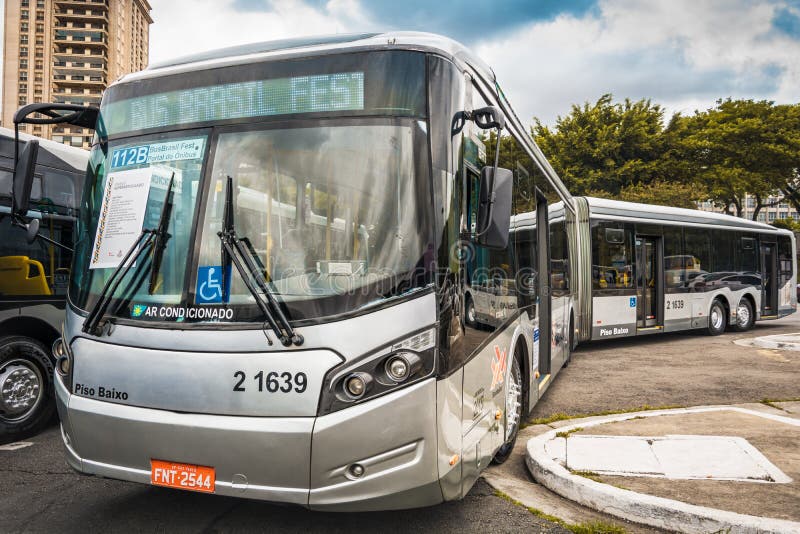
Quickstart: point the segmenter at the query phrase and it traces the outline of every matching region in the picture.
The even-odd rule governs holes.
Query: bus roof
[[[90,153],[86,150],[30,135],[20,132],[19,137],[20,141],[25,141],[36,139],[39,141],[39,148],[38,163],[46,166],[55,167],[59,167],[64,164],[68,165],[81,172],[85,171]],[[0,127],[0,153],[5,156],[12,158],[14,157],[14,131],[8,128]],[[60,161],[62,165],[58,165]]]
[[[414,50],[440,53],[460,63],[466,63],[488,80],[495,82],[494,72],[483,61],[458,42],[443,36],[430,33],[397,31],[399,32],[343,34],[286,39],[240,45],[197,53],[153,64],[143,71],[123,76],[115,83],[132,81],[165,75],[174,74],[267,60],[284,59],[299,56],[324,55],[330,53],[339,53],[347,51],[382,50]]]
[[[603,216],[622,217],[640,219],[649,219],[654,221],[734,227],[762,232],[781,233],[793,233],[788,230],[782,229],[763,223],[724,214],[691,209],[636,203],[592,197],[585,197],[589,207],[589,216]]]

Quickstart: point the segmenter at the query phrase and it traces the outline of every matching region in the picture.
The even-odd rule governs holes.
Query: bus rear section
[[[793,282],[796,276],[795,241],[793,233],[763,224],[722,215],[598,199],[587,199],[590,213],[589,221],[578,230],[579,238],[591,243],[591,259],[579,267],[592,283],[591,300],[584,298],[581,303],[591,320],[591,331],[584,331],[584,339],[604,339],[694,329],[705,329],[713,336],[728,331],[745,331],[751,329],[757,320],[779,318],[795,312],[797,303]]]
[[[508,459],[522,421],[570,356],[561,302],[570,301],[564,273],[560,277],[561,301],[549,298],[548,204],[569,198],[500,94],[490,71],[454,43],[435,36],[369,34],[314,41],[325,53],[291,42],[285,51],[268,42],[261,54],[246,49],[213,53],[198,64],[178,62],[127,77],[106,90],[99,114],[105,127],[92,151],[69,292],[70,299],[56,381],[62,436],[70,465],[79,472],[166,487],[291,503],[316,509],[369,510],[418,507],[464,497],[487,464]],[[466,300],[480,281],[487,290],[489,312],[468,320]],[[511,220],[536,209],[539,238],[511,230]],[[517,150],[499,150],[498,133]]]

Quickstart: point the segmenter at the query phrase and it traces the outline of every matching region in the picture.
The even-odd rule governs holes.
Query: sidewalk
[[[525,429],[527,466],[536,481],[563,497],[599,512],[651,527],[686,532],[800,532],[800,402],[754,404],[648,411],[561,421]],[[502,481],[493,480],[499,473],[490,473],[486,479],[497,487]]]
[[[800,333],[790,333],[784,334],[770,335],[752,338],[747,338],[733,341],[740,346],[747,346],[766,349],[783,350],[800,351]]]

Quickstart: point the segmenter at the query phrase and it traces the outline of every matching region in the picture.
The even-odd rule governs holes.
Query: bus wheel
[[[502,464],[509,458],[513,450],[517,437],[523,411],[523,376],[520,367],[519,357],[515,354],[512,363],[512,368],[506,394],[506,440],[495,455],[492,461],[495,464]]]
[[[30,338],[19,336],[0,337],[0,436],[0,440],[7,442],[38,433],[51,419],[54,411],[53,365],[47,350],[40,342]]]
[[[467,296],[466,301],[465,311],[466,321],[467,325],[473,328],[477,327],[477,319],[475,306],[473,300],[471,296]]]
[[[564,368],[568,367],[571,361],[572,352],[574,344],[574,324],[573,319],[574,318],[570,317],[569,330],[568,338],[567,355],[563,365]]]
[[[719,300],[714,300],[712,303],[709,314],[708,334],[714,336],[722,334],[725,330],[726,324],[726,317],[725,308]]]
[[[736,315],[736,320],[733,326],[734,330],[741,332],[749,330],[753,327],[755,320],[755,316],[752,305],[747,298],[742,298],[737,306]]]

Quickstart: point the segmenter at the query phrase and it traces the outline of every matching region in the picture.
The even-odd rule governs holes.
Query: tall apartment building
[[[768,205],[761,208],[756,218],[757,221],[769,223],[773,222],[778,219],[787,219],[800,220],[800,215],[788,201],[782,201],[777,197],[770,197],[765,200]],[[752,221],[756,203],[755,196],[748,194],[745,196],[742,217]],[[710,201],[698,202],[698,209],[711,212],[723,213],[724,210],[716,206]],[[735,209],[730,212],[735,213]]]
[[[13,114],[22,105],[37,102],[51,102],[98,105],[103,91],[108,84],[124,74],[144,69],[148,64],[149,26],[152,22],[148,0],[6,0],[3,65],[2,126],[13,128]],[[88,147],[92,133],[88,130],[61,126],[25,125],[23,131],[78,147]]]

